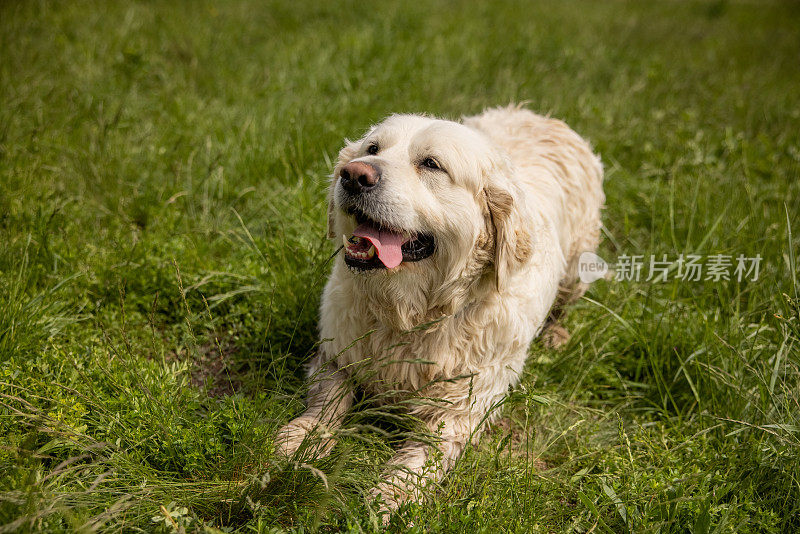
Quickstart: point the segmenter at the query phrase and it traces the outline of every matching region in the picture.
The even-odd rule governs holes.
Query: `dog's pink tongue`
[[[390,269],[399,265],[402,261],[402,251],[401,247],[405,240],[402,234],[383,230],[379,230],[372,226],[367,224],[361,224],[353,232],[354,236],[368,239],[375,248],[379,259],[386,267]]]

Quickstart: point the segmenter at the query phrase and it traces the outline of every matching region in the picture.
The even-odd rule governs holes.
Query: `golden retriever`
[[[382,483],[373,490],[386,512],[418,497],[426,481],[439,478],[453,465],[470,439],[475,439],[493,416],[493,408],[519,380],[532,340],[541,333],[552,346],[565,342],[569,334],[557,322],[564,306],[587,290],[577,275],[579,254],[597,249],[601,226],[603,166],[587,142],[562,122],[513,106],[495,109],[456,122],[415,115],[393,115],[370,129],[359,141],[347,142],[340,152],[329,189],[328,237],[344,241],[322,295],[319,329],[322,341],[308,371],[312,380],[305,412],[280,430],[277,443],[283,454],[291,455],[315,436],[321,455],[332,446],[331,436],[352,404],[354,386],[387,402],[419,395],[429,401],[411,404],[409,409],[437,438],[438,454],[422,442],[410,441],[398,450]]]

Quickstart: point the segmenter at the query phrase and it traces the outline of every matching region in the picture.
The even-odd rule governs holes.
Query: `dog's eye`
[[[424,159],[421,164],[424,167],[435,170],[442,170],[442,169],[438,162],[434,159],[429,157],[429,158]]]
[[[374,155],[378,153],[379,149],[378,145],[375,143],[371,143],[367,148],[367,154],[370,155]]]

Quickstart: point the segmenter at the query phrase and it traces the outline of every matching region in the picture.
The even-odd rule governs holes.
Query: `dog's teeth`
[[[343,235],[342,238],[343,245],[347,255],[353,258],[363,260],[370,260],[375,256],[376,252],[375,246],[370,244],[369,250],[361,250],[364,239],[357,236],[349,236]]]

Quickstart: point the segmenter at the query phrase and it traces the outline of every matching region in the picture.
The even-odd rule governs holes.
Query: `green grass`
[[[559,353],[534,344],[523,383],[502,408],[503,418],[420,505],[407,506],[389,529],[412,523],[414,531],[785,532],[800,530],[800,320],[796,260],[800,222],[800,10],[797,3],[737,2],[494,2],[490,3],[157,2],[113,3],[6,1],[0,9],[0,532],[29,531],[374,531],[379,523],[364,498],[398,438],[379,429],[405,428],[366,406],[348,422],[353,430],[328,459],[281,463],[272,452],[274,430],[302,409],[303,363],[315,348],[316,307],[333,247],[324,239],[325,179],[341,143],[391,112],[424,112],[453,118],[514,101],[563,119],[591,141],[606,165],[605,237],[600,254],[612,262],[619,254],[761,254],[762,272],[757,282],[598,282],[568,316],[573,341]]]

